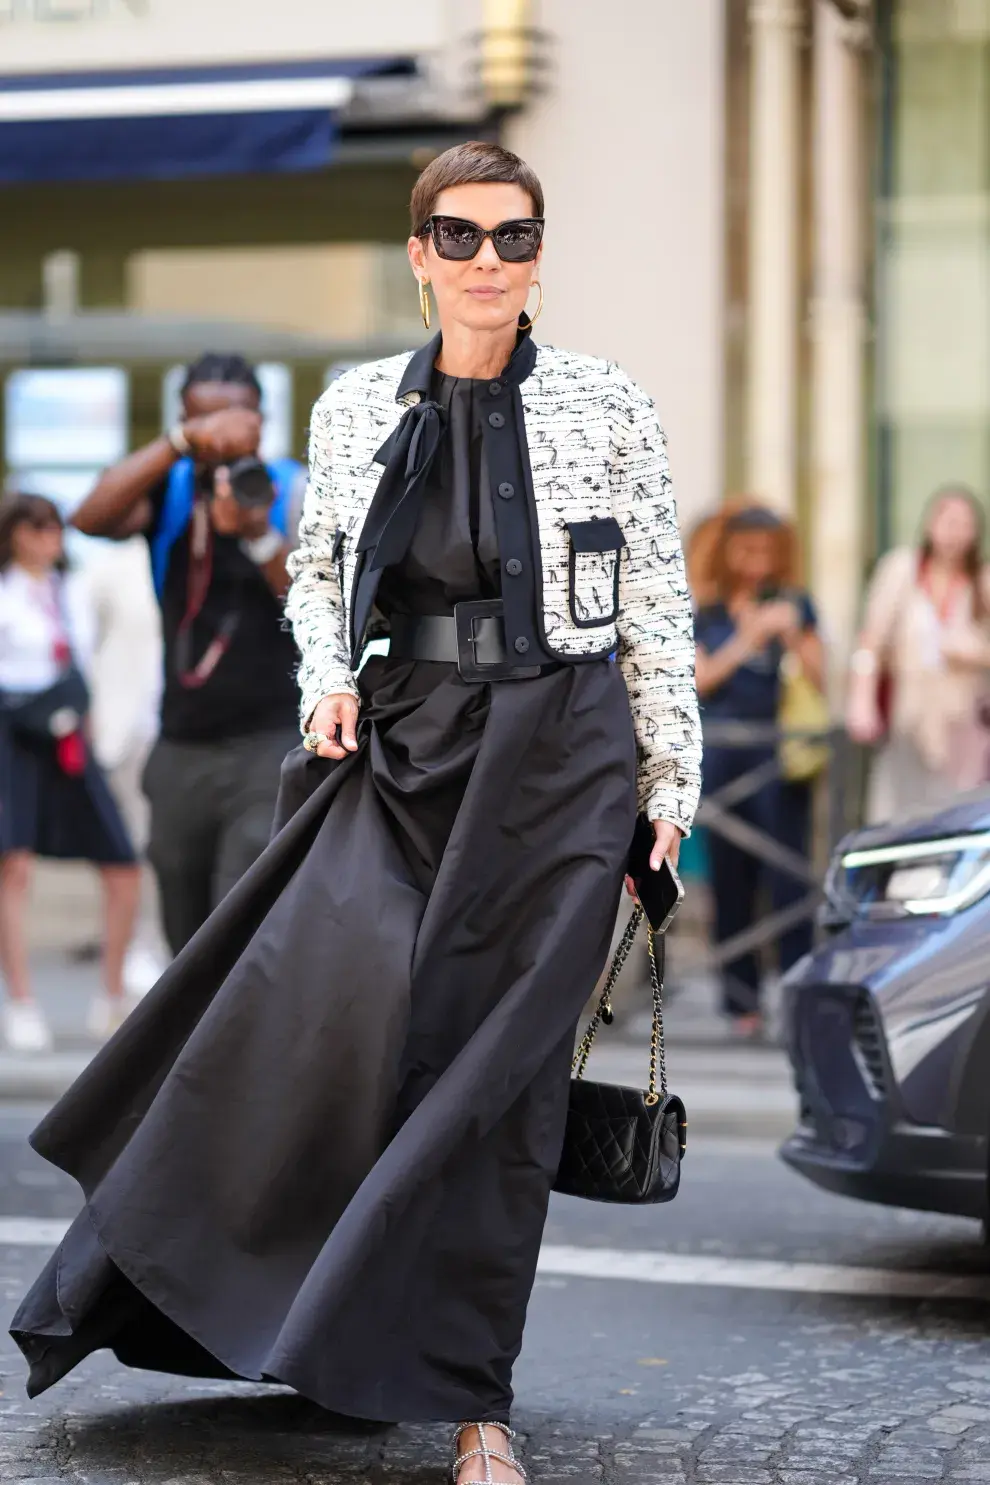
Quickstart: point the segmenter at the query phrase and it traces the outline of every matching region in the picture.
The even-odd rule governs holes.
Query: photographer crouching
[[[143,786],[151,807],[149,857],[157,877],[165,935],[175,955],[267,845],[284,754],[298,743],[296,648],[282,621],[282,601],[288,582],[285,564],[292,542],[305,473],[294,460],[260,463],[261,389],[253,368],[240,356],[207,354],[189,367],[182,389],[183,419],[169,431],[107,470],[73,517],[74,526],[86,534],[115,538],[145,533],[162,617],[165,667],[160,736],[145,769]]]

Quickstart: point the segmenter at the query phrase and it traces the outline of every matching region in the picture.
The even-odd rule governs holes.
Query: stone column
[[[797,298],[798,294],[799,40],[805,10],[796,0],[751,0],[749,276],[746,439],[745,458],[747,492],[787,514],[793,513],[796,495],[797,435]]]
[[[606,12],[598,0],[541,0],[532,14],[551,40],[545,88],[506,121],[502,140],[535,167],[546,191],[548,225],[542,275],[547,303],[535,335],[538,341],[614,360],[654,398],[667,434],[679,514],[685,531],[720,503],[724,492],[723,456],[725,335],[724,294],[725,183],[724,169],[725,0],[623,0]],[[622,221],[622,244],[616,253],[598,243],[597,223],[614,210]]]
[[[837,693],[857,628],[863,569],[866,491],[865,487],[864,254],[863,110],[860,75],[861,55],[869,35],[865,18],[846,18],[830,0],[815,0],[813,151],[814,187],[814,282],[811,309],[812,355],[811,430],[811,545],[810,584],[823,615],[828,636],[832,687]]]

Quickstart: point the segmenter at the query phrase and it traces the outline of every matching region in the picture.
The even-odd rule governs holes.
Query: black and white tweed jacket
[[[650,398],[613,364],[526,341],[501,378],[490,383],[482,407],[486,459],[494,500],[500,554],[509,577],[502,580],[507,642],[527,662],[544,655],[581,662],[616,654],[626,681],[637,742],[639,808],[689,829],[700,789],[701,737],[695,686],[692,615],[662,430]],[[396,356],[350,369],[330,386],[314,407],[310,441],[310,474],[286,607],[299,649],[303,726],[321,698],[337,691],[359,696],[354,670],[365,632],[355,633],[355,592],[361,584],[369,514],[389,451],[382,448],[407,410],[424,400],[438,346],[435,340],[413,355]]]

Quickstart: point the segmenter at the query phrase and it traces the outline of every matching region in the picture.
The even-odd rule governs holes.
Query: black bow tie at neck
[[[359,551],[373,549],[368,569],[373,572],[400,562],[407,551],[419,518],[425,484],[440,445],[444,429],[444,412],[437,402],[423,400],[406,411],[396,429],[375,458],[387,460],[359,542]]]

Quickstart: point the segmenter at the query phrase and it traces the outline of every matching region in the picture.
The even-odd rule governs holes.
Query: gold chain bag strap
[[[599,1002],[575,1054],[563,1148],[554,1190],[586,1199],[625,1204],[650,1204],[672,1200],[679,1187],[681,1160],[686,1148],[687,1121],[683,1101],[668,1092],[662,1014],[663,971],[666,947],[647,924],[653,1011],[648,1088],[644,1090],[594,1082],[583,1076],[600,1025],[612,1022],[611,996],[645,913],[637,903],[613,957]]]

